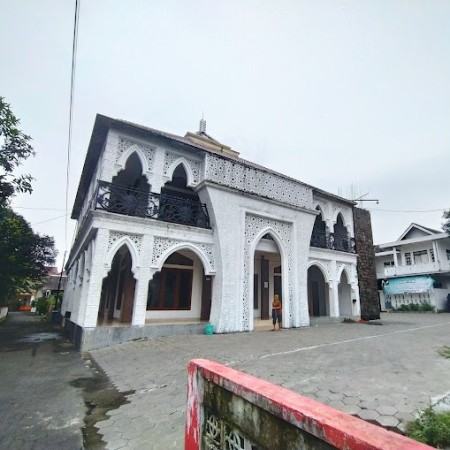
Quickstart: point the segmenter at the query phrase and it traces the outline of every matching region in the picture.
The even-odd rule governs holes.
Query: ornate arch
[[[164,172],[166,176],[172,180],[173,173],[178,166],[182,165],[186,173],[187,181],[186,186],[191,187],[196,184],[194,175],[191,166],[187,160],[183,157],[178,157],[177,159],[173,160],[167,168],[166,167]]]
[[[113,172],[112,177],[116,176],[121,170],[125,170],[126,163],[131,155],[135,153],[139,160],[141,164],[142,168],[142,173],[144,174],[148,173],[151,169],[150,165],[150,161],[148,160],[148,156],[144,153],[139,145],[133,144],[124,151],[119,157],[114,167],[114,171]]]
[[[324,281],[327,283],[331,282],[330,281],[330,274],[329,267],[326,267],[325,264],[317,260],[313,260],[308,263],[308,265],[307,269],[312,268],[310,267],[316,266],[321,272],[324,277]]]
[[[189,242],[172,239],[158,237],[154,237],[154,241],[152,259],[152,268],[156,269],[156,271],[160,271],[162,268],[166,259],[174,252],[182,250],[189,250],[196,254],[202,262],[205,273],[205,275],[213,275],[216,273],[215,268],[213,249],[212,244]]]
[[[253,311],[250,304],[251,296],[250,291],[253,278],[253,273],[250,281],[250,272],[253,266],[253,256],[257,244],[264,234],[269,232],[273,237],[279,249],[281,257],[283,269],[283,275],[286,275],[287,280],[283,281],[287,286],[284,304],[285,310],[289,317],[288,325],[292,325],[294,321],[293,284],[293,256],[292,252],[293,238],[293,225],[290,223],[279,221],[269,218],[247,213],[245,217],[244,268],[243,269],[242,328],[246,330],[250,329],[250,316]],[[222,331],[230,331],[226,329]]]
[[[135,273],[139,266],[139,252],[136,246],[136,243],[131,239],[132,235],[122,235],[122,237],[116,240],[111,243],[111,233],[110,236],[110,243],[106,257],[105,269],[107,273],[111,268],[112,262],[118,250],[124,245],[127,247],[130,253],[132,261],[132,272]]]
[[[341,264],[338,269],[337,272],[337,282],[340,283],[341,277],[343,272],[345,271],[347,279],[348,284],[353,284],[353,275],[351,267],[347,264]]]

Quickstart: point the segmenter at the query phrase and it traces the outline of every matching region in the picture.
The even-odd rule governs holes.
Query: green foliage
[[[409,423],[406,431],[408,436],[418,441],[438,448],[445,448],[450,446],[450,412],[436,413],[430,405],[422,413],[419,418],[414,421]]]
[[[450,209],[443,211],[443,216],[444,222],[442,227],[444,231],[448,233],[450,236]]]
[[[54,239],[48,236],[42,236],[34,232],[28,222],[21,216],[17,214],[8,207],[0,207],[0,303],[7,303],[8,299],[12,298],[17,291],[29,291],[34,283],[40,281],[47,276],[47,266],[51,265],[55,262],[56,252],[54,245]]]
[[[36,313],[39,315],[43,315],[47,314],[49,307],[49,302],[47,298],[43,297],[39,297],[36,301]]]
[[[413,312],[433,312],[435,311],[435,307],[429,303],[423,302],[425,303],[419,303],[401,304],[399,308],[395,309],[398,311]]]
[[[16,298],[12,298],[8,300],[7,304],[10,311],[18,311],[20,306],[22,306],[22,302],[20,299]]]
[[[26,159],[30,156],[35,154],[32,146],[30,145],[31,137],[23,133],[18,127],[20,120],[16,118],[11,109],[9,104],[5,102],[4,98],[0,96],[0,140],[1,144],[0,151],[0,206],[6,206],[10,198],[14,193],[21,192],[32,192],[31,184],[32,178],[30,175],[14,175],[15,169]]]
[[[450,359],[450,347],[446,346],[444,346],[444,347],[438,350],[439,355],[443,356],[445,358]]]

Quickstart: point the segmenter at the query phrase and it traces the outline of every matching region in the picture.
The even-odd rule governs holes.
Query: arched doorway
[[[347,275],[345,270],[343,270],[340,279],[338,287],[339,309],[339,316],[353,316],[352,306],[351,291],[351,286],[349,283]]]
[[[125,244],[116,252],[111,265],[111,269],[103,281],[98,317],[98,325],[109,324],[114,321],[127,324],[131,324],[133,315],[135,286],[136,282],[133,276],[132,270],[132,258],[127,246]]]
[[[149,282],[147,301],[147,319],[184,319],[209,320],[211,304],[212,276],[205,276],[203,265],[199,257],[192,250],[178,250],[167,257],[161,271],[157,272]]]
[[[148,198],[150,191],[150,186],[146,178],[142,173],[143,171],[141,161],[137,154],[133,152],[126,161],[125,168],[118,173],[112,180],[111,193],[109,205],[109,210],[116,213],[143,217],[147,215],[148,211]]]
[[[308,293],[309,315],[312,316],[330,316],[329,297],[329,292],[328,283],[326,283],[325,278],[320,268],[313,264],[308,270]]]
[[[280,250],[272,234],[270,232],[262,236],[257,244],[254,255],[253,293],[253,315],[254,319],[270,319],[273,299],[276,293],[283,303],[283,292],[282,288],[283,282],[283,270]]]

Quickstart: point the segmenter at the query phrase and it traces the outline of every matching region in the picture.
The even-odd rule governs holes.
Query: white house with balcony
[[[375,254],[377,275],[379,286],[381,309],[399,308],[403,304],[420,303],[428,303],[435,307],[436,311],[447,310],[447,300],[450,293],[450,237],[447,233],[422,226],[413,222],[396,241],[377,245]]]
[[[71,217],[78,222],[75,240],[67,262],[68,281],[61,310],[69,336],[85,349],[147,336],[153,333],[190,332],[211,323],[218,333],[254,330],[255,321],[270,319],[273,295],[279,294],[283,305],[283,328],[309,326],[311,317],[360,316],[360,306],[352,202],[243,159],[238,152],[210,137],[202,120],[199,132],[179,136],[97,114]]]

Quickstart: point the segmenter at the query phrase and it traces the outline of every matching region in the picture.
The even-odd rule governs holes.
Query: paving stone
[[[379,416],[379,415],[375,410],[371,410],[365,409],[359,411],[358,415],[361,419],[369,421],[370,420],[376,420]]]
[[[358,406],[362,409],[375,409],[379,406],[380,406],[378,402],[369,401],[365,400],[361,400],[358,404]]]
[[[345,412],[348,414],[353,415],[357,415],[362,410],[356,405],[347,405],[345,403],[341,409],[341,411]]]
[[[392,416],[381,415],[375,420],[383,426],[388,427],[395,427],[399,424],[399,420],[396,417]]]
[[[127,442],[127,440],[123,439],[115,439],[108,441],[108,442],[105,447],[108,450],[117,450],[126,446]]]
[[[347,405],[356,405],[360,402],[360,398],[358,397],[344,397],[342,400],[343,403]]]
[[[392,416],[396,414],[398,412],[396,408],[391,406],[380,405],[382,406],[376,406],[376,410],[380,415],[385,416]]]

